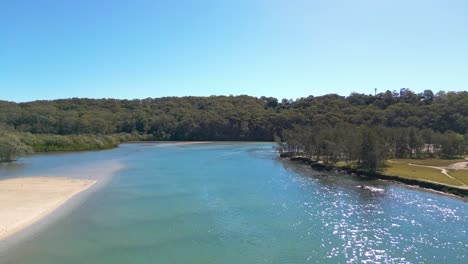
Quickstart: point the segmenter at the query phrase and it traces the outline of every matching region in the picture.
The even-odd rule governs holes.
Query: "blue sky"
[[[376,86],[379,91],[394,90],[406,87],[418,92],[425,89],[462,91],[468,88],[468,1],[434,0],[334,0],[319,1],[293,0],[188,0],[182,1],[102,0],[58,1],[36,0],[0,0],[0,99],[14,101],[78,97],[101,98],[140,98],[168,96],[238,94],[274,96],[280,98],[294,98],[331,93],[346,95],[352,92],[372,93]]]

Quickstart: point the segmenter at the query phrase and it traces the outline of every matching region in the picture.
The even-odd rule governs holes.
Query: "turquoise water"
[[[112,166],[110,162],[121,162],[127,167],[116,173],[106,185],[88,195],[87,199],[73,210],[43,229],[0,254],[0,263],[101,263],[319,263],[465,263],[468,252],[468,207],[466,201],[380,181],[366,181],[346,175],[318,174],[305,166],[279,160],[272,149],[272,144],[260,143],[225,143],[204,145],[129,144],[107,151],[32,156],[21,160],[20,164],[0,166],[0,178],[30,175],[66,175],[89,178],[99,174],[99,167]]]

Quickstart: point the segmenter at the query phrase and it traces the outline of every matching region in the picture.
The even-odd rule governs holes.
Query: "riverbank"
[[[288,159],[292,161],[304,163],[310,165],[314,169],[318,171],[335,171],[342,172],[353,175],[357,175],[366,177],[371,178],[391,181],[408,185],[413,186],[429,189],[440,192],[456,195],[462,197],[468,197],[468,188],[460,186],[449,185],[427,180],[412,179],[406,178],[401,177],[397,175],[392,175],[386,174],[379,172],[369,172],[353,168],[320,163],[313,160],[309,158],[296,155],[292,153],[281,153],[280,156],[282,158]]]
[[[95,180],[60,178],[38,177],[32,178],[17,178],[2,180],[0,182],[0,241],[1,241],[30,226],[42,219],[61,206],[74,196],[86,190],[95,184]]]

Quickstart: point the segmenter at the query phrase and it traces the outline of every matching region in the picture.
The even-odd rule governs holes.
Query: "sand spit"
[[[33,224],[46,216],[77,194],[87,189],[95,184],[96,180],[41,177],[35,177],[33,178],[17,178],[0,180],[0,241]]]

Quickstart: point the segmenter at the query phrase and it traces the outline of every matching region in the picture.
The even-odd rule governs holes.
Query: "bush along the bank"
[[[33,149],[25,144],[14,135],[6,132],[0,132],[0,162],[7,162],[14,161],[18,157],[33,152]]]
[[[0,133],[0,161],[13,161],[18,157],[29,153],[38,152],[63,151],[97,150],[102,149],[106,149],[116,147],[121,143],[131,141],[152,140],[151,136],[147,135],[131,134],[124,133],[108,135],[93,135],[89,134],[79,135],[62,135],[40,134],[22,133],[8,132],[4,131]]]

